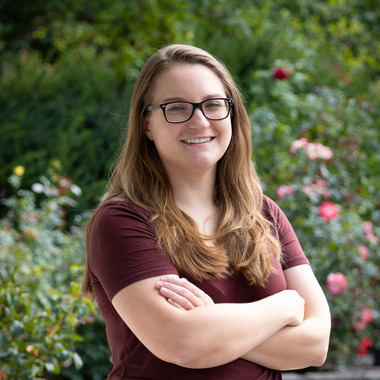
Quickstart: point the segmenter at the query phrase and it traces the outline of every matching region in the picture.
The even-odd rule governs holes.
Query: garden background
[[[380,186],[379,175],[380,153],[380,0],[193,0],[48,0],[2,0],[0,4],[0,213],[0,379],[103,379],[111,365],[102,322],[92,302],[79,292],[84,256],[83,230],[89,213],[104,192],[109,171],[125,134],[127,113],[133,84],[145,60],[157,49],[169,43],[193,44],[206,49],[226,63],[241,88],[252,123],[253,157],[267,195],[276,200],[291,221],[330,303],[333,325],[329,357],[323,369],[352,364],[356,356],[380,348],[379,223]]]

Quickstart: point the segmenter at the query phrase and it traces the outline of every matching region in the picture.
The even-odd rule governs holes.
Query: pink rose
[[[304,186],[303,189],[304,193],[308,195],[311,199],[317,200],[320,198],[326,198],[330,196],[330,192],[327,188],[327,181],[323,179],[320,179],[316,181]]]
[[[345,276],[341,273],[330,273],[327,277],[327,287],[331,294],[335,296],[340,294],[343,293],[347,285],[347,282]]]
[[[353,320],[353,323],[355,330],[360,331],[364,331],[367,327],[368,323],[372,322],[374,318],[372,313],[372,309],[370,306],[366,306],[361,309],[360,314],[360,321],[356,320]]]
[[[372,314],[372,308],[369,306],[365,306],[361,311],[360,316],[361,314],[361,318],[364,323],[368,323],[372,322],[374,318]]]
[[[278,67],[273,70],[273,78],[277,80],[283,80],[288,78],[291,74],[291,70],[282,67]]]
[[[320,159],[324,161],[330,161],[333,157],[333,153],[332,149],[320,143],[311,143],[305,138],[300,138],[300,139],[292,141],[290,148],[290,154],[294,154],[301,149],[305,149],[307,155],[309,159],[314,160]]]
[[[357,321],[353,320],[353,325],[355,330],[358,331],[362,331],[366,329],[368,324],[369,323],[366,323],[362,321]]]
[[[332,159],[333,155],[333,151],[328,147],[320,143],[310,143],[305,146],[307,156],[312,160],[321,159],[325,161],[328,161]]]
[[[368,260],[370,256],[369,250],[367,246],[363,244],[359,244],[358,243],[357,248],[359,252],[359,256],[360,256],[362,260]]]
[[[373,223],[370,221],[364,221],[363,224],[363,232],[364,230],[365,234],[368,234],[373,233]]]
[[[294,191],[292,186],[285,185],[281,185],[281,186],[277,188],[276,192],[276,196],[280,199],[281,199],[287,196],[292,195]]]
[[[292,141],[291,144],[290,149],[290,153],[293,154],[294,154],[299,150],[303,148],[308,144],[308,140],[305,138],[300,138],[300,139]]]
[[[363,224],[363,230],[365,234],[366,240],[372,243],[376,244],[378,241],[378,237],[374,234],[373,229],[373,223],[369,221],[364,221]]]
[[[329,221],[339,216],[339,211],[337,205],[333,203],[329,202],[325,202],[323,203],[322,203],[319,209],[319,213],[321,218],[326,219],[324,220]]]

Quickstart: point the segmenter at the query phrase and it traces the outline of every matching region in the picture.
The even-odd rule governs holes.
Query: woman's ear
[[[143,129],[145,134],[148,138],[149,140],[153,141],[153,137],[151,132],[149,128],[149,123],[147,119],[148,118],[144,118],[143,123]]]

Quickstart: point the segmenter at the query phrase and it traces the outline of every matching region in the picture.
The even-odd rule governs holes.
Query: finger
[[[168,288],[164,286],[165,287],[161,287],[159,291],[161,295],[168,299],[169,301],[169,299],[182,307],[183,309],[188,310],[192,309],[195,307],[187,298]]]
[[[185,278],[180,278],[176,276],[170,277],[170,278],[165,276],[166,282],[163,277],[161,280],[164,281],[167,287],[174,291],[178,291],[182,295],[186,297],[189,301],[193,303],[194,306],[198,306],[210,304],[214,303],[210,296],[209,296],[202,290],[190,282]],[[190,295],[186,292],[179,289],[175,286],[182,287],[188,291],[192,294]],[[172,284],[173,286],[167,285]]]
[[[156,283],[156,287],[159,291],[161,295],[165,297],[168,301],[176,306],[177,304],[181,309],[188,310],[189,310],[195,307],[191,302],[181,295],[178,293],[183,293],[184,289],[171,290],[164,286],[168,283],[161,282],[163,281],[159,281]],[[172,300],[173,297],[176,301]]]
[[[169,303],[174,306],[181,310],[187,311],[186,310],[185,308],[184,308],[176,302],[169,298],[168,300],[167,298],[168,303]]]
[[[171,291],[171,292],[175,293],[178,299],[181,300],[182,298],[187,300],[189,302],[195,307],[204,305],[204,300],[196,295],[184,285],[184,281],[178,285],[173,283],[164,283],[164,287]]]
[[[187,280],[188,279],[183,278],[183,286],[194,294],[194,295],[202,300],[204,304],[212,304],[214,303],[210,296],[206,294],[203,290],[199,288]]]

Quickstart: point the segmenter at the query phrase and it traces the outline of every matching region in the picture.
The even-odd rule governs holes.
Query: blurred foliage
[[[157,49],[169,43],[189,43],[205,48],[227,64],[242,91],[252,123],[254,159],[267,194],[276,199],[290,219],[329,299],[334,320],[329,363],[348,363],[362,337],[379,341],[379,244],[363,232],[363,222],[372,222],[374,237],[379,236],[380,208],[379,170],[380,50],[380,0],[293,0],[194,0],[113,0],[50,0],[1,0],[0,5],[0,197],[8,200],[2,204],[1,239],[1,322],[5,328],[0,336],[0,371],[18,371],[17,378],[47,377],[51,378],[98,379],[110,367],[102,322],[96,312],[94,324],[82,323],[86,315],[92,315],[92,304],[77,293],[84,247],[77,219],[86,219],[85,210],[92,208],[104,191],[109,171],[124,135],[129,102],[134,82],[145,60]],[[289,151],[294,141],[302,139],[331,148],[334,156],[328,160],[311,158],[303,147],[293,154]],[[347,288],[342,294],[332,295],[328,290],[327,275],[341,271],[347,279]],[[340,215],[328,222],[320,216],[320,206],[327,201],[337,205]],[[364,330],[357,330],[361,309],[371,307],[373,319]],[[76,195],[76,203],[62,204],[74,183],[84,190]],[[368,247],[370,258],[365,260],[358,254],[358,244]],[[282,80],[276,79],[273,71],[280,68],[291,73]],[[44,189],[42,193],[20,190],[20,180],[25,188]],[[278,190],[285,184],[289,188],[286,196]],[[22,175],[13,171],[15,167],[24,168]],[[41,180],[48,167],[50,172]]]
[[[64,173],[69,174],[79,186],[86,188],[79,201],[80,207],[87,209],[101,192],[111,165],[120,144],[133,83],[146,58],[157,48],[172,42],[196,44],[217,55],[232,71],[248,102],[256,100],[251,90],[254,71],[270,67],[276,59],[286,59],[297,64],[303,61],[305,73],[310,76],[307,86],[329,86],[341,88],[349,95],[366,94],[378,91],[378,80],[380,69],[379,1],[255,1],[220,0],[216,1],[154,0],[127,1],[83,0],[46,1],[3,0],[0,5],[0,51],[2,58],[0,69],[0,128],[2,136],[0,144],[0,187],[5,194],[8,188],[6,181],[15,165],[26,166],[25,183],[30,185],[47,166],[50,159],[55,158],[62,162]]]
[[[81,296],[80,281],[83,268],[84,239],[81,220],[84,216],[76,216],[76,224],[67,225],[67,210],[76,205],[72,196],[80,189],[58,173],[53,165],[49,171],[49,177],[44,176],[40,178],[40,182],[33,185],[33,191],[20,189],[24,169],[19,165],[9,179],[15,194],[2,201],[8,208],[7,216],[0,221],[0,369],[5,379],[15,379],[54,378],[53,374],[60,374],[60,378],[74,379],[83,377],[78,375],[84,366],[83,357],[90,343],[98,349],[85,357],[94,359],[90,368],[85,365],[89,373],[94,373],[93,379],[103,379],[109,355],[104,337],[102,346],[101,334],[97,334],[96,345],[93,337],[94,331],[91,325],[102,326],[93,303],[88,297]]]
[[[362,339],[367,337],[377,348],[380,340],[380,227],[380,188],[379,175],[380,153],[380,112],[379,95],[373,92],[352,95],[341,88],[324,86],[310,86],[312,79],[307,71],[308,60],[300,60],[295,63],[285,60],[275,60],[271,69],[254,71],[250,92],[254,100],[248,105],[253,128],[254,156],[266,193],[276,199],[291,221],[303,248],[309,259],[316,275],[328,298],[333,320],[328,365],[349,365],[353,363]],[[336,295],[329,289],[328,276],[332,273],[342,273],[348,287]],[[322,208],[327,201],[340,211],[330,220],[323,215]],[[283,80],[276,79],[274,74],[276,67],[288,70],[291,74]]]

